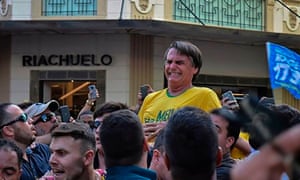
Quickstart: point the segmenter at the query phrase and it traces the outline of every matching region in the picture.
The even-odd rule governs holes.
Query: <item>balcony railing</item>
[[[97,0],[43,0],[42,3],[42,16],[93,16],[97,15]]]
[[[206,25],[214,25],[218,26],[239,28],[243,29],[258,30],[264,30],[265,6],[265,0],[173,0],[174,5],[173,16],[174,20],[186,21],[198,23],[202,23]]]

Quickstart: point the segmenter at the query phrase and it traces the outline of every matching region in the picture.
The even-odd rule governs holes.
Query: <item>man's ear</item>
[[[155,149],[153,150],[152,159],[153,162],[159,161],[159,159],[161,156],[161,154],[159,150],[158,149]]]
[[[168,155],[165,153],[164,154],[164,160],[167,168],[170,172],[170,163]]]
[[[194,70],[193,74],[196,75],[194,74],[199,74],[200,69],[195,67],[194,66]]]
[[[10,126],[4,126],[2,129],[2,136],[5,137],[14,137],[14,128],[13,128]]]
[[[218,149],[217,153],[216,157],[217,155],[216,162],[216,166],[222,165],[221,164],[221,162],[223,158],[222,148],[219,146]]]
[[[226,148],[229,148],[233,145],[234,141],[235,138],[232,136],[228,137],[226,139]]]
[[[91,164],[93,164],[94,158],[94,154],[95,154],[93,150],[88,150],[87,152],[86,150],[83,160],[84,165],[87,166]]]

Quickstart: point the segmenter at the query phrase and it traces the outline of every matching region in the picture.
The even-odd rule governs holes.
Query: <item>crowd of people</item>
[[[166,51],[164,57],[164,74],[167,80],[167,88],[156,91],[149,86],[148,95],[144,98],[139,91],[136,109],[129,108],[125,103],[108,101],[102,104],[92,112],[92,108],[96,99],[89,97],[77,118],[70,118],[68,122],[62,122],[58,110],[60,106],[56,100],[51,100],[45,103],[40,102],[15,104],[11,103],[0,103],[0,179],[11,180],[105,180],[127,180],[131,179],[148,180],[237,180],[253,179],[257,180],[300,179],[299,163],[300,155],[300,111],[288,105],[279,105],[269,101],[256,101],[246,105],[240,105],[235,101],[224,98],[220,99],[214,91],[206,87],[196,87],[192,85],[193,80],[200,72],[202,65],[202,54],[198,47],[188,41],[174,41]],[[243,155],[236,159],[234,148],[238,149]],[[242,132],[248,134],[249,140],[244,140],[241,136]]]

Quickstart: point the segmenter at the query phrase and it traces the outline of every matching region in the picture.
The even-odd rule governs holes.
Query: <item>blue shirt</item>
[[[23,159],[21,169],[22,169],[21,180],[35,180],[38,178],[42,177],[45,173],[51,169],[49,164],[49,160],[51,155],[50,149],[47,145],[43,144],[35,144],[35,146],[33,147],[29,147],[26,149],[26,153],[28,158],[28,161],[27,161]]]
[[[157,178],[156,174],[154,171],[143,168],[136,166],[116,166],[107,169],[107,172],[105,180],[134,180],[156,180]]]

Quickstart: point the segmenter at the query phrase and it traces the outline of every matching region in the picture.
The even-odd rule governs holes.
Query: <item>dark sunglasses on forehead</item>
[[[53,113],[44,113],[46,114],[42,114],[38,120],[33,123],[34,125],[38,123],[39,122],[45,122],[50,121],[54,116],[55,118],[55,114]]]
[[[27,122],[28,120],[28,115],[26,113],[22,113],[19,117],[14,120],[7,123],[1,126],[0,125],[0,129],[1,129],[5,126],[11,125],[19,121],[23,122]]]

